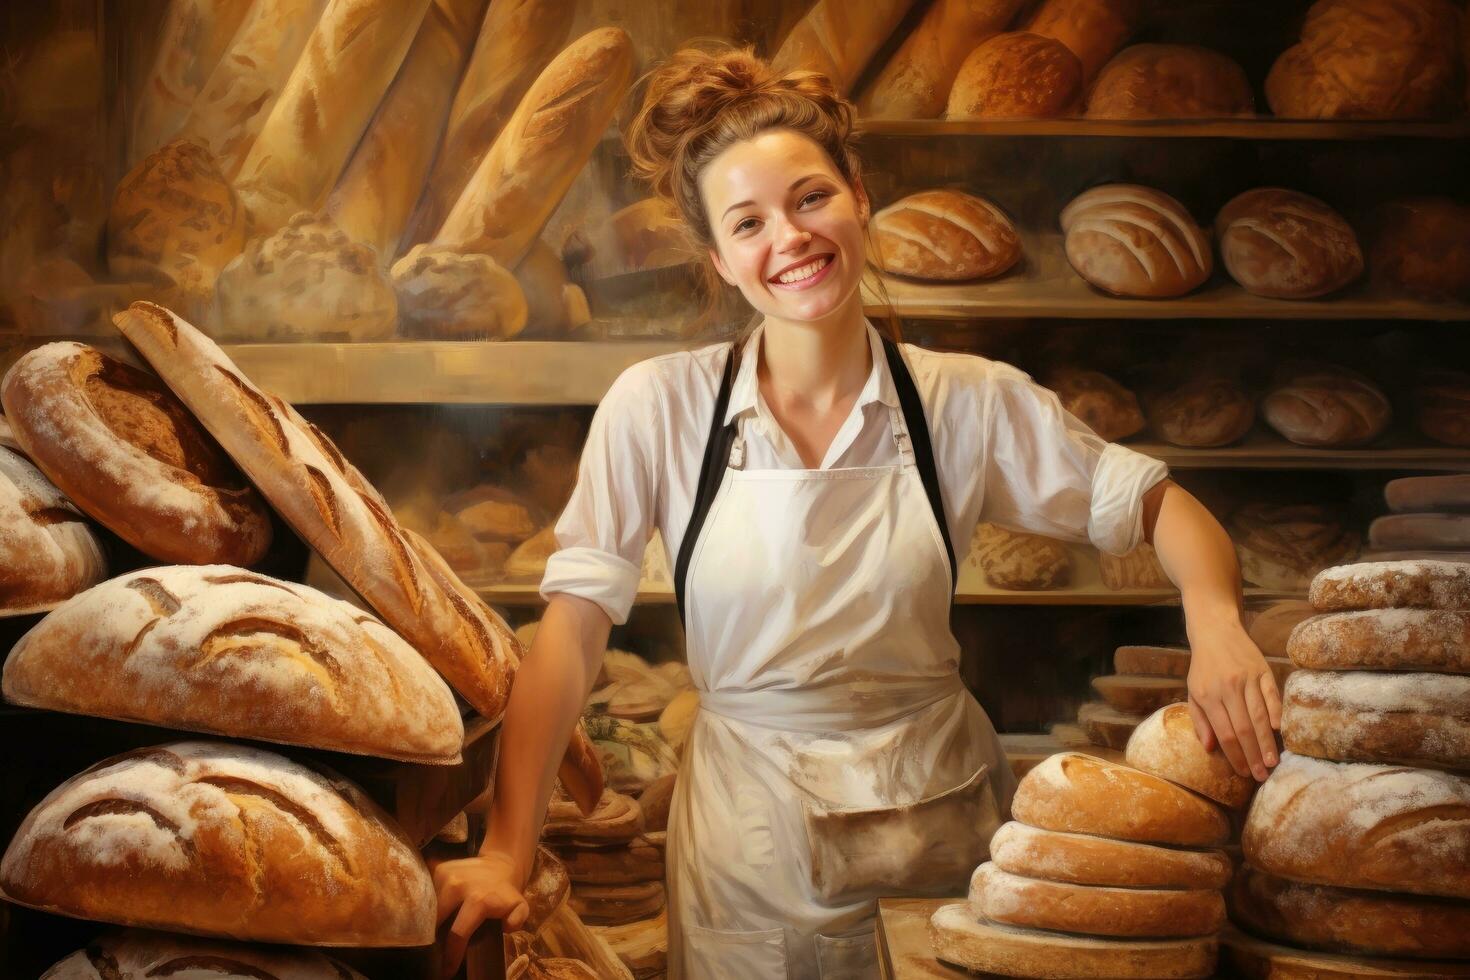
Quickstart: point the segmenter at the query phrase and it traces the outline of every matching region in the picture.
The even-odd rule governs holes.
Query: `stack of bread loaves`
[[[1399,478],[1388,482],[1385,488],[1386,502],[1393,513],[1376,518],[1370,525],[1368,534],[1372,557],[1379,559],[1394,557],[1441,557],[1448,560],[1470,560],[1470,474]]]
[[[1242,963],[1322,961],[1315,976],[1445,976],[1465,974],[1470,967],[1409,960],[1470,960],[1470,777],[1470,607],[1470,564],[1432,561],[1396,561],[1339,566],[1321,572],[1312,583],[1310,599],[1320,614],[1294,628],[1288,650],[1299,668],[1286,685],[1282,718],[1283,760],[1255,797],[1241,838],[1246,864],[1231,890],[1231,917],[1250,932],[1298,949],[1269,948],[1249,938],[1229,941]],[[1318,957],[1303,950],[1389,958],[1345,973],[1339,957]]]
[[[991,860],[975,869],[968,904],[942,906],[931,919],[931,936],[938,958],[987,973],[1019,977],[1185,978],[1211,976],[1216,963],[1216,933],[1225,920],[1224,889],[1232,874],[1232,859],[1218,847],[1230,837],[1230,822],[1223,807],[1243,807],[1254,783],[1236,774],[1220,753],[1205,753],[1184,705],[1169,705],[1148,717],[1129,740],[1126,765],[1071,752],[1052,756],[1021,779],[1012,806],[1012,821],[999,828],[990,844]]]

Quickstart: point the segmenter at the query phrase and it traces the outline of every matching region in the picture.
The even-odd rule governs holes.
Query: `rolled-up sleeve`
[[[987,451],[980,467],[984,482],[981,520],[1065,540],[1088,541],[1101,550],[1119,556],[1143,542],[1143,494],[1169,474],[1163,462],[1104,440],[1062,407],[1056,395],[1011,366],[993,361],[982,400]]]
[[[631,366],[619,376],[597,407],[581,457],[575,490],[554,528],[559,550],[549,558],[539,591],[546,600],[557,593],[575,595],[599,603],[615,625],[625,623],[636,595],[644,551],[655,524],[656,474],[662,471],[661,459],[663,403],[652,367],[646,362]]]

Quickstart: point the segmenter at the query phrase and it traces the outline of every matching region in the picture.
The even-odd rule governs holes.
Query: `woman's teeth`
[[[789,284],[809,278],[822,270],[831,260],[831,256],[822,256],[803,266],[783,273],[777,277],[777,281],[783,284]]]

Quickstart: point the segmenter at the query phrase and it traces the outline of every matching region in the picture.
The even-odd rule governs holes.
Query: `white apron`
[[[737,441],[689,561],[686,636],[688,661],[702,704],[682,761],[668,832],[670,980],[793,978],[797,980],[866,980],[878,977],[873,928],[877,896],[962,894],[1009,802],[1014,782],[991,723],[957,674],[960,649],[948,626],[953,583],[943,539],[922,483],[902,411],[894,406],[890,419],[900,458],[899,465],[825,470],[743,470],[743,434]]]

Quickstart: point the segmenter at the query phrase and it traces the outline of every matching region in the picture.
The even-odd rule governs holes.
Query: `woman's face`
[[[739,288],[754,308],[768,316],[795,321],[816,321],[841,308],[859,286],[865,263],[864,229],[870,211],[861,184],[848,185],[819,144],[790,130],[774,129],[729,147],[708,164],[700,176],[700,189],[712,229],[711,257],[722,279]]]

